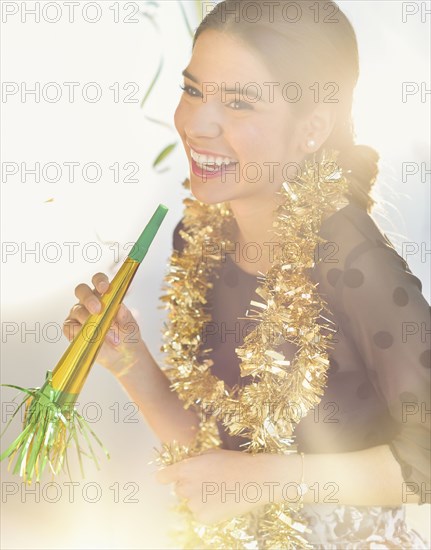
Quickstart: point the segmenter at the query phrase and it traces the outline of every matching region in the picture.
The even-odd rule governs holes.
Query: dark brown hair
[[[294,2],[285,0],[270,1],[266,0],[223,0],[205,17],[195,32],[193,46],[204,31],[210,29],[233,34],[251,46],[280,83],[299,83],[303,93],[300,101],[291,104],[295,115],[302,116],[315,106],[316,97],[310,87],[316,84],[320,99],[324,95],[335,105],[336,121],[333,131],[321,149],[335,149],[339,152],[338,163],[348,174],[350,185],[350,200],[370,212],[375,203],[370,193],[378,173],[379,154],[371,147],[356,144],[351,111],[354,91],[359,75],[359,57],[355,32],[350,22],[335,2],[327,0],[312,1],[302,0]]]

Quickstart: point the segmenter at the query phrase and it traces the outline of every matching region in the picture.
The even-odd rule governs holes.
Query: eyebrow
[[[197,78],[195,77],[185,69],[182,73],[183,76],[198,84],[199,84],[199,82]]]
[[[247,90],[245,93],[245,88],[239,89],[236,87],[230,87],[223,90],[225,94],[237,94],[246,97],[252,98],[254,99],[259,98],[260,102],[266,103],[262,98],[258,96],[258,94],[251,90]],[[182,75],[197,84],[201,82],[194,76],[186,69],[182,73]]]

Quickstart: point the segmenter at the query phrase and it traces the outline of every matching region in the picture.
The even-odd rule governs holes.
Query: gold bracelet
[[[304,482],[305,467],[304,466],[304,453],[300,451],[302,469],[301,472],[301,480],[299,486],[301,493],[301,498],[303,498],[306,493],[307,493],[309,489],[308,485]]]

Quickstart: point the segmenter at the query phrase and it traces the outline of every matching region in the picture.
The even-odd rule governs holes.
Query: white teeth
[[[201,166],[201,167],[205,165],[206,167],[211,168],[212,167],[207,165],[215,165],[219,167],[223,165],[228,165],[236,161],[227,157],[217,157],[206,155],[200,154],[196,152],[192,149],[190,149],[191,153],[191,156],[196,163]]]

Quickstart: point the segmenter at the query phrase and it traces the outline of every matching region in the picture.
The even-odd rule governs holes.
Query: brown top
[[[353,204],[349,204],[323,221],[319,234],[330,243],[320,250],[321,261],[309,272],[313,282],[318,283],[317,290],[327,303],[332,315],[328,317],[339,327],[329,354],[330,365],[325,393],[319,405],[300,421],[295,431],[297,448],[305,453],[331,453],[355,451],[387,443],[401,466],[404,480],[430,484],[430,412],[430,360],[430,308],[423,295],[421,281],[412,274],[406,262],[396,251],[386,235],[382,234],[373,220],[364,210]],[[239,379],[239,361],[234,350],[243,344],[243,337],[252,327],[252,320],[238,320],[244,317],[251,300],[262,300],[255,292],[259,282],[256,276],[245,272],[235,262],[234,256],[227,255],[220,268],[219,277],[213,274],[214,286],[208,298],[213,324],[204,341],[205,347],[213,350],[209,356],[214,362],[212,373],[230,385],[249,383],[247,379]],[[245,439],[229,436],[219,425],[224,448],[236,450]],[[181,220],[174,231],[173,242],[175,250],[182,251],[185,243],[178,233],[183,228]],[[296,346],[286,341],[281,348],[288,360],[293,358]]]

